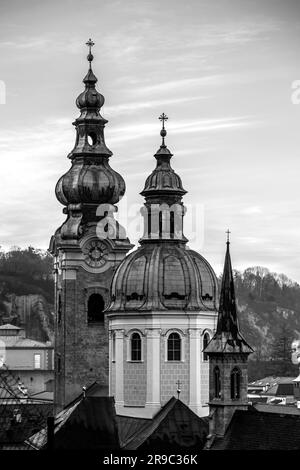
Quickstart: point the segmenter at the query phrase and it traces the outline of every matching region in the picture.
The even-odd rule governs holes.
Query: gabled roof
[[[239,410],[235,412],[230,424],[224,437],[215,439],[210,449],[215,450],[300,450],[300,415],[290,414],[282,412],[278,413],[270,412],[261,412],[252,407],[245,411]]]
[[[0,326],[0,330],[20,330],[21,328],[17,326],[10,324],[5,324]]]
[[[87,389],[85,398],[82,393],[55,417],[54,424],[55,449],[92,449],[96,450],[105,448],[110,449],[114,449],[119,448],[119,440],[117,423],[113,397],[96,396],[99,392],[99,385],[95,383]],[[33,449],[41,449],[45,447],[47,443],[47,428],[45,428],[29,438],[27,442]]]
[[[31,348],[46,349],[53,348],[53,345],[34,340],[27,338],[20,338],[19,336],[13,335],[15,336],[0,336],[0,340],[4,342],[6,347],[11,348]]]
[[[174,397],[172,397],[160,411],[150,420],[146,423],[123,444],[123,448],[127,450],[135,450],[140,448],[143,444],[155,441],[159,441],[165,445],[166,443],[180,447],[188,447],[204,445],[205,440],[208,433],[208,425],[207,420],[199,417],[188,407],[182,402]]]
[[[272,396],[293,396],[294,394],[294,387],[292,382],[288,383],[277,383],[271,386],[265,393],[265,395]]]

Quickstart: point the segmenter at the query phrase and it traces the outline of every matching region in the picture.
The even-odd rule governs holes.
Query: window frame
[[[105,321],[105,317],[104,313],[106,306],[105,297],[99,292],[91,292],[88,297],[87,300],[87,312],[86,316],[88,325],[104,325]],[[95,319],[91,320],[89,316],[89,305],[90,301],[93,296],[101,297],[101,298],[103,302],[103,308],[100,315],[101,315],[101,319]]]
[[[131,334],[130,339],[130,362],[141,362],[142,360],[142,340],[141,335],[139,332],[135,331]],[[136,346],[135,350],[133,347],[134,345],[133,341],[138,342],[139,346],[138,349]],[[133,357],[135,352],[135,355],[136,353],[138,357]]]
[[[221,399],[222,393],[222,389],[221,372],[219,366],[215,366],[213,370],[213,383],[214,399]]]
[[[143,332],[137,329],[133,329],[135,330],[131,330],[126,334],[127,338],[126,340],[127,344],[127,362],[134,363],[143,363],[144,361],[144,336]],[[132,338],[134,334],[138,334],[140,339],[140,344],[141,350],[140,359],[136,360],[132,358]]]
[[[231,370],[230,377],[230,394],[231,400],[240,400],[241,396],[241,385],[242,377],[241,370],[237,367],[236,366]]]
[[[207,346],[211,339],[211,336],[207,330],[203,332],[202,347],[202,361],[206,363],[209,361],[209,357],[207,353],[204,352],[204,350]],[[205,338],[208,337],[208,340],[206,345],[205,343]]]
[[[34,370],[37,370],[42,369],[41,364],[41,353],[34,353]],[[36,358],[38,358],[38,362],[39,366],[36,366]]]
[[[177,331],[172,331],[167,335],[166,344],[166,361],[169,362],[173,363],[176,362],[183,362],[183,339],[179,332]],[[169,348],[169,344],[170,338],[172,335],[176,335],[178,336],[177,341],[179,338],[179,360],[178,358],[172,359],[170,359],[169,355],[170,351]],[[172,351],[174,355],[178,349],[176,349],[174,347],[174,341],[173,343],[173,347]]]

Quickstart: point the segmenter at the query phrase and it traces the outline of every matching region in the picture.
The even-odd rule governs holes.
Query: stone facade
[[[109,314],[110,344],[110,387],[109,394],[115,396],[117,410],[118,414],[139,417],[151,417],[173,396],[177,397],[177,382],[180,381],[180,399],[200,416],[208,415],[208,378],[209,362],[203,360],[203,338],[205,333],[212,335],[216,315],[212,312],[194,314],[193,318],[189,318],[180,311],[171,315],[155,314],[143,315],[142,318],[135,315],[128,315],[126,319],[123,315]],[[179,332],[181,339],[182,354],[180,361],[169,361],[167,355],[167,347],[168,337],[173,332]],[[130,357],[130,339],[133,332],[139,332],[142,340],[142,350],[141,361],[132,361]],[[172,328],[176,320],[177,328]]]
[[[248,406],[247,391],[248,378],[247,363],[247,355],[237,353],[232,354],[214,355],[210,356],[210,379],[209,383],[210,397],[210,405],[215,409],[213,428],[214,426],[214,432],[219,435],[224,435],[234,413],[237,409],[242,410],[247,410]],[[234,368],[238,369],[240,373],[240,395],[238,399],[232,399],[231,394],[231,374]],[[221,391],[220,398],[216,398],[214,394],[215,390],[214,371],[215,367],[218,367],[220,371]]]
[[[189,338],[186,331],[174,330],[167,331],[161,338],[160,347],[160,365],[161,401],[162,406],[173,396],[177,396],[177,382],[180,381],[180,390],[181,388],[180,398],[185,404],[189,404],[190,381],[189,372],[190,363],[189,346]],[[182,357],[181,361],[167,361],[167,341],[169,334],[174,331],[180,334],[182,342]]]

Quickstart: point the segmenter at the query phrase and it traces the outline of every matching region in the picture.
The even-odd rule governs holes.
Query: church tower
[[[187,239],[183,233],[183,224],[185,209],[182,199],[186,193],[180,177],[171,167],[172,154],[165,144],[166,133],[165,124],[167,116],[162,113],[161,146],[155,154],[156,166],[146,180],[142,194],[145,198],[145,204],[141,211],[144,219],[144,232],[137,250],[128,255],[119,266],[113,279],[111,303],[108,312],[110,339],[110,395],[114,395],[118,414],[141,417],[151,417],[173,396],[180,394],[180,399],[199,415],[208,415],[208,357],[201,352],[212,336],[216,318],[217,279],[213,270],[207,261],[198,253],[187,247]]]
[[[214,336],[203,352],[209,357],[209,385],[210,429],[208,439],[208,447],[215,437],[220,437],[224,435],[233,415],[236,410],[246,410],[248,405],[247,394],[248,377],[247,368],[248,355],[254,351],[244,339],[239,330],[233,277],[229,246],[229,230],[228,233],[227,245],[221,289],[219,307],[217,327]]]
[[[110,167],[109,161],[112,153],[105,144],[104,127],[107,121],[99,114],[105,98],[96,89],[97,79],[92,70],[93,56],[90,49],[94,44],[90,39],[87,44],[89,48],[88,60],[89,68],[83,80],[86,89],[77,97],[76,104],[80,111],[80,115],[73,124],[76,130],[75,146],[68,156],[71,161],[71,167],[59,180],[56,186],[56,197],[64,207],[63,212],[67,216],[65,221],[57,230],[50,243],[50,248],[55,260],[55,294],[56,316],[55,343],[55,403],[58,409],[62,408],[81,392],[83,386],[87,386],[96,381],[103,386],[103,394],[108,393],[108,330],[104,312],[110,301],[110,289],[112,277],[118,265],[132,247],[123,229],[115,220],[113,215],[117,210],[116,204],[125,193],[125,183],[122,177]]]

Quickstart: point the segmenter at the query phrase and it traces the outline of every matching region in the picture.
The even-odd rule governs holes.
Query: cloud
[[[257,214],[261,214],[262,212],[262,208],[258,206],[250,206],[252,207],[248,207],[242,210],[241,213],[247,215]]]

